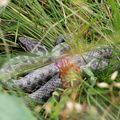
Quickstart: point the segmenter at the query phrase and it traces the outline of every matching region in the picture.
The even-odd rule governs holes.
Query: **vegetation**
[[[80,74],[73,71],[69,71],[69,75],[65,75],[63,79],[69,80],[70,86],[65,89],[59,89],[55,91],[50,99],[42,105],[33,102],[26,97],[25,93],[20,90],[10,90],[1,80],[0,91],[0,120],[38,120],[59,120],[57,119],[66,120],[120,120],[120,84],[119,69],[115,70],[113,66],[120,62],[117,59],[119,55],[119,50],[120,40],[119,32],[120,34],[120,4],[119,0],[57,0],[11,0],[6,8],[0,5],[1,17],[1,28],[0,35],[1,33],[0,52],[0,60],[1,68],[3,63],[12,57],[20,54],[24,54],[23,50],[17,45],[17,40],[19,36],[27,36],[41,41],[50,51],[54,46],[56,37],[61,34],[68,35],[72,35],[70,44],[71,46],[71,50],[70,54],[73,55],[77,53],[81,54],[94,48],[94,46],[99,46],[103,44],[112,46],[114,50],[113,53],[110,64],[106,70],[93,73],[91,72],[87,79],[83,79]],[[91,83],[91,77],[95,78]],[[96,82],[94,86],[92,86],[92,82]],[[19,118],[15,118],[16,115]],[[0,0],[0,4],[2,3]]]

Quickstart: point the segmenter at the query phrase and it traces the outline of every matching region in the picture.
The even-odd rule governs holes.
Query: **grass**
[[[0,57],[0,62],[2,65],[7,56],[10,59],[11,56],[18,55],[22,50],[16,45],[18,36],[28,36],[37,39],[45,44],[48,49],[50,49],[54,47],[55,38],[60,34],[71,35],[73,39],[70,44],[72,49],[70,54],[82,53],[102,44],[112,45],[114,49],[113,56],[119,56],[119,53],[115,49],[119,50],[119,43],[120,35],[119,37],[120,27],[119,28],[120,20],[120,2],[112,0],[102,1],[82,0],[81,2],[78,0],[66,0],[62,1],[58,0],[46,0],[45,4],[41,5],[37,0],[19,0],[21,1],[12,0],[7,7],[1,14],[1,27],[2,31],[1,40],[1,45],[0,49],[2,53]],[[118,120],[120,119],[120,106],[119,102],[120,98],[120,94],[119,92],[120,86],[116,87],[113,85],[120,82],[119,74],[114,81],[111,80],[111,76],[114,71],[113,64],[119,63],[119,59],[117,62],[114,58],[111,59],[111,63],[107,69],[103,71],[95,72],[94,75],[97,79],[96,83],[94,87],[91,85],[89,76],[86,80],[83,80],[79,74],[77,76],[74,74],[71,75],[69,80],[71,83],[73,79],[77,79],[72,86],[65,89],[59,89],[53,93],[53,95],[47,102],[42,105],[37,104],[32,102],[28,98],[24,98],[23,92],[15,90],[6,90],[1,84],[1,94],[5,94],[17,96],[23,96],[23,104],[25,101],[29,101],[28,109],[31,113],[31,115],[35,117],[35,119],[42,120],[46,119],[55,120],[61,119],[62,120]],[[102,82],[106,83],[109,87],[102,88],[97,84]],[[77,82],[81,82],[78,85]],[[57,99],[61,99],[58,102]]]

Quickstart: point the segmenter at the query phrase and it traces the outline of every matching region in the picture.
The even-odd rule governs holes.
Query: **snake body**
[[[48,65],[44,67],[40,68],[36,70],[35,70],[24,77],[18,80],[15,80],[14,83],[16,85],[28,92],[30,92],[34,90],[35,89],[40,87],[48,81],[50,81],[48,80],[54,76],[54,75],[58,73],[58,71],[57,66],[56,68],[54,64],[49,64],[51,65]]]
[[[27,66],[38,63],[42,63],[50,61],[52,62],[48,65],[41,68],[36,69],[29,73],[25,76],[17,80],[13,81],[13,85],[16,86],[17,86],[29,93],[31,94],[27,95],[34,100],[38,102],[43,101],[49,98],[50,97],[52,92],[57,88],[61,87],[61,80],[59,77],[59,71],[60,71],[56,64],[56,59],[60,56],[65,53],[65,51],[69,50],[71,48],[65,43],[61,43],[56,46],[51,52],[51,55],[47,57],[44,58],[43,55],[46,54],[46,57],[48,54],[46,48],[39,43],[31,41],[30,39],[27,39],[23,37],[18,41],[21,42],[26,48],[26,50],[32,53],[36,54],[36,56],[22,56],[16,57],[12,59],[3,65],[4,66],[0,69],[0,73],[4,74],[3,75],[0,79],[7,79],[11,79],[15,72],[16,71],[20,71],[23,69]],[[106,68],[109,64],[109,60],[112,54],[112,48],[108,46],[103,47],[97,48],[82,55],[67,56],[67,58],[79,67],[83,73],[85,68],[87,64],[90,63],[90,66],[91,70],[102,70]]]
[[[59,73],[59,69],[56,65],[56,61],[55,63],[52,63],[44,67],[40,68],[36,70],[35,70],[24,77],[16,81],[14,81],[15,85],[19,86],[20,87],[28,92],[32,92],[35,88],[39,88],[40,87],[48,81],[49,81],[49,79],[53,77],[55,74]],[[91,69],[94,70],[101,70],[107,67],[109,63],[109,59],[108,59],[111,55],[112,52],[110,48],[105,48],[103,49],[97,50],[90,52],[89,52],[85,55],[82,56],[78,55],[68,57],[68,59],[69,59],[79,67],[81,68],[81,71],[84,70],[84,69],[87,64],[88,63],[94,59],[96,59],[92,62],[91,63]],[[105,53],[102,53],[103,52]]]
[[[56,75],[50,79],[47,83],[34,92],[30,94],[29,93],[29,97],[33,99],[33,100],[38,102],[41,103],[47,100],[48,100],[48,99],[51,95],[52,92],[56,90],[56,88],[60,88],[62,85],[61,79],[60,79],[58,74]]]
[[[6,81],[12,78],[14,78],[20,74],[27,71],[30,68],[35,66],[36,68],[36,66],[40,67],[47,63],[49,63],[53,61],[63,54],[64,54],[65,51],[69,50],[69,46],[65,44],[62,43],[58,45],[48,54],[48,53],[47,49],[38,42],[36,41],[32,41],[32,39],[29,39],[25,37],[20,37],[20,39],[19,44],[22,45],[22,49],[23,48],[29,52],[33,54],[29,55],[23,55],[15,57],[12,58],[3,64],[2,68],[0,70],[0,75],[1,73],[0,78],[1,80]]]
[[[1,79],[4,81],[6,81],[14,77],[15,77],[25,71],[26,68],[26,71],[28,67],[29,68],[34,65],[36,64],[36,65],[40,63],[42,64],[43,63],[47,62],[48,59],[50,59],[45,57],[44,59],[42,56],[42,58],[38,56],[33,56],[21,55],[23,56],[18,56],[11,59],[3,65],[1,69],[0,70],[0,75],[1,73],[0,78]]]

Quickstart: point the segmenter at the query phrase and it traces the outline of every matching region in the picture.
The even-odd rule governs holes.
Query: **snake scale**
[[[24,69],[28,66],[38,63],[40,64],[49,62],[49,64],[45,66],[38,68],[37,69],[32,71],[23,77],[17,80],[13,80],[12,83],[13,86],[17,86],[24,90],[29,94],[28,96],[37,102],[45,101],[50,97],[52,92],[56,90],[56,88],[57,88],[61,87],[62,83],[61,79],[59,75],[60,71],[59,67],[57,66],[59,63],[57,59],[67,51],[71,49],[70,48],[69,45],[64,42],[63,37],[61,41],[62,41],[62,43],[58,41],[58,43],[53,50],[49,53],[45,47],[45,46],[40,44],[40,43],[29,38],[24,37],[20,37],[19,40],[19,44],[26,50],[32,54],[36,54],[33,56],[28,56],[26,55],[14,57],[4,64],[0,70],[0,75],[1,73],[0,79],[7,80],[12,78],[12,76],[13,78],[16,72],[16,76],[18,71],[22,71]],[[108,46],[104,46],[104,47],[97,48],[82,55],[66,56],[66,58],[79,67],[82,73],[83,72],[84,74],[84,68],[85,70],[87,64],[90,63],[90,66],[91,70],[102,70],[106,68],[109,64],[109,61],[112,54],[112,48]]]

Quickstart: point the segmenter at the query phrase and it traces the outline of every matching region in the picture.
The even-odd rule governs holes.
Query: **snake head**
[[[48,52],[44,45],[43,45],[39,42],[33,39],[26,37],[19,37],[18,43],[24,50],[37,55],[44,55],[48,53]]]

